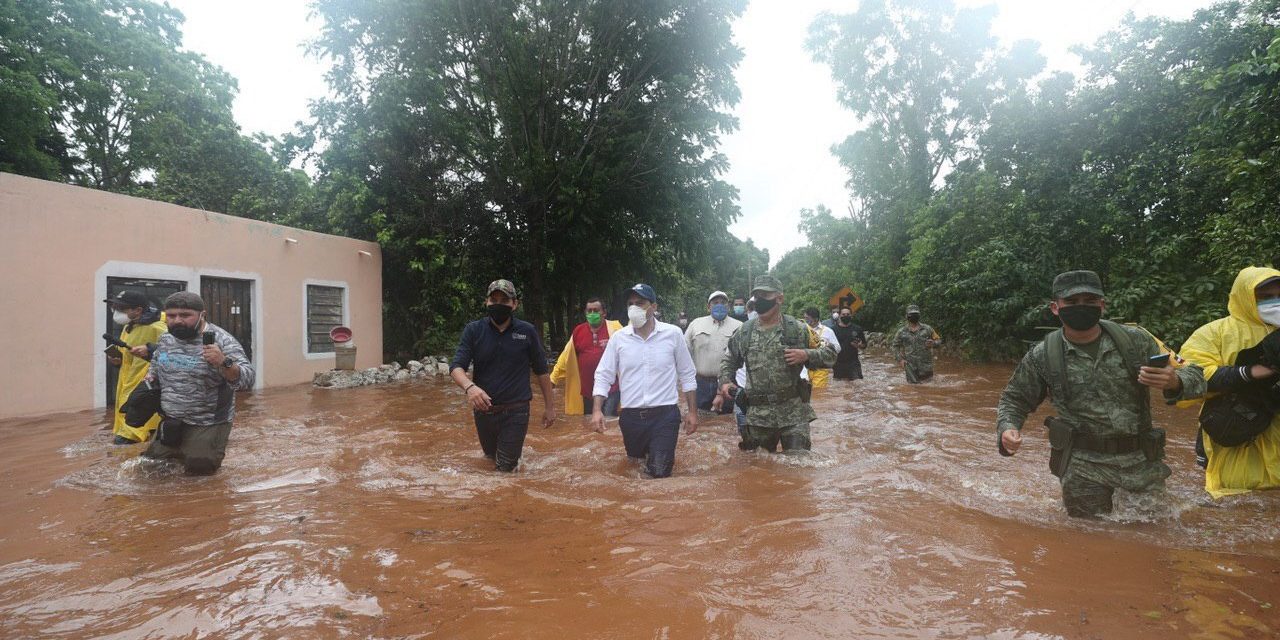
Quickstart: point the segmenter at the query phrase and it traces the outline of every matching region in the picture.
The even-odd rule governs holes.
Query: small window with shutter
[[[308,353],[330,353],[334,351],[334,346],[330,336],[330,330],[343,324],[344,312],[344,289],[340,287],[313,285],[307,285],[307,331]]]

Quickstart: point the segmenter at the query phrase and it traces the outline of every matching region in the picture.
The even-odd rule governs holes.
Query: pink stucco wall
[[[305,287],[307,283],[346,287],[346,312],[358,349],[358,368],[380,365],[382,349],[381,253],[377,244],[72,186],[0,173],[0,308],[5,312],[0,348],[5,357],[0,370],[0,418],[104,406],[106,397],[102,329],[106,321],[106,278],[141,277],[187,281],[189,290],[199,291],[201,275],[253,281],[254,356],[259,388],[309,381],[314,373],[334,367],[333,355],[305,354]]]

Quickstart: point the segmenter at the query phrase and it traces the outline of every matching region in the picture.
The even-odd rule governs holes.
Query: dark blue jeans
[[[474,412],[475,426],[480,443],[485,456],[494,460],[496,470],[506,472],[514,471],[520,459],[530,416],[528,405],[487,413]]]
[[[633,409],[623,408],[620,413],[619,426],[622,434],[627,455],[632,458],[645,458],[645,473],[654,478],[665,478],[671,475],[674,465],[674,458],[681,418],[679,408],[675,405]]]
[[[714,377],[697,376],[696,381],[696,405],[698,409],[705,411],[712,411],[712,403],[719,389],[718,379]],[[718,414],[726,414],[734,411],[728,402],[723,404]]]

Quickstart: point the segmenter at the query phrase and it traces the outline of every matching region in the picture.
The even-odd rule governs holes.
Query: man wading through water
[[[684,396],[687,412],[683,418],[687,434],[695,433],[698,425],[695,368],[683,334],[676,325],[659,322],[656,316],[658,309],[656,294],[648,284],[635,284],[627,295],[628,326],[615,333],[607,345],[595,373],[594,388],[594,407],[591,423],[592,429],[601,434],[605,427],[603,404],[611,386],[616,379],[620,388],[621,406],[619,424],[627,456],[633,459],[644,458],[644,472],[653,479],[671,476],[681,419],[678,403],[680,394]]]
[[[733,336],[721,365],[720,377],[722,400],[735,396],[735,372],[745,364],[748,391],[739,391],[746,394],[746,430],[739,448],[750,451],[760,446],[772,453],[780,442],[784,452],[804,452],[811,448],[809,423],[817,418],[808,401],[808,381],[801,381],[801,372],[807,363],[815,367],[830,367],[837,358],[833,348],[815,334],[801,321],[782,313],[783,287],[778,279],[768,274],[757,278],[752,292],[758,317],[748,320]]]
[[[473,411],[476,430],[484,455],[494,460],[496,471],[513,472],[520,460],[529,420],[529,406],[532,396],[528,375],[531,369],[536,374],[545,405],[543,419],[544,429],[554,423],[556,415],[546,355],[533,324],[511,317],[519,304],[515,287],[510,281],[501,279],[489,284],[486,300],[488,317],[470,322],[465,327],[451,366],[450,376],[466,394]],[[467,377],[466,371],[474,362],[474,380]]]
[[[892,340],[890,346],[896,360],[903,369],[908,382],[914,384],[926,381],[934,376],[934,357],[931,350],[942,343],[942,339],[932,327],[920,322],[920,308],[914,304],[908,306],[906,310],[907,324],[899,329]]]
[[[255,371],[239,342],[225,330],[206,321],[204,300],[196,293],[183,291],[170,295],[164,302],[168,332],[160,335],[151,358],[150,379],[159,385],[161,423],[157,435],[142,455],[147,458],[181,461],[188,474],[209,476],[218,470],[224,458],[235,412],[235,391],[253,388]]]
[[[1015,370],[1000,399],[997,410],[998,449],[1003,456],[1015,455],[1022,442],[1021,430],[1028,415],[1049,395],[1057,416],[1046,419],[1051,447],[1050,470],[1060,479],[1064,504],[1070,517],[1090,517],[1111,512],[1115,488],[1136,492],[1160,491],[1171,470],[1164,463],[1165,431],[1152,428],[1148,388],[1159,389],[1167,402],[1200,397],[1206,386],[1200,366],[1192,364],[1176,369],[1162,345],[1143,329],[1100,320],[1106,304],[1099,277],[1093,271],[1071,271],[1059,275],[1053,280],[1051,310],[1064,323],[1028,352]]]
[[[830,326],[836,337],[839,347],[837,358],[833,368],[833,374],[836,379],[858,380],[863,379],[862,367],[858,351],[866,347],[866,339],[865,334],[861,327],[853,323],[853,315],[850,307],[842,307],[838,313],[836,322]]]

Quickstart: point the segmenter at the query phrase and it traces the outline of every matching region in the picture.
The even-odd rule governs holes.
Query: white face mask
[[[1258,312],[1263,322],[1269,325],[1280,327],[1280,299],[1272,299],[1258,303]]]
[[[749,320],[752,320],[756,319],[759,315],[756,311],[752,310],[747,315]]]
[[[116,324],[123,325],[127,325],[130,321],[130,319],[126,312],[120,311],[113,311],[113,319]]]
[[[648,320],[648,315],[646,311],[640,307],[635,305],[628,306],[627,312],[630,325],[634,329],[639,329],[644,327]]]
[[[833,320],[839,320],[840,314],[837,312],[833,312],[831,315]]]

